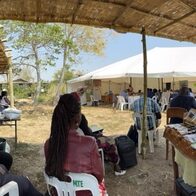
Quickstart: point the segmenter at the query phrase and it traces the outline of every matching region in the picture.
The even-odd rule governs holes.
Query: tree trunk
[[[67,51],[67,46],[65,46],[64,49],[63,64],[63,66],[61,74],[59,81],[57,85],[57,88],[53,103],[53,105],[56,105],[59,99],[60,94],[60,90],[62,86],[64,79],[66,68],[67,57],[68,55],[67,56],[68,49]]]
[[[60,93],[61,88],[64,81],[65,72],[67,69],[67,65],[66,67],[67,63],[67,58],[69,54],[68,55],[69,51],[69,47],[66,43],[64,46],[64,49],[63,53],[64,51],[63,55],[64,53],[63,58],[63,65],[61,75],[59,81],[57,85],[57,88],[53,103],[53,105],[56,105],[59,99]],[[64,32],[66,35],[66,24],[64,27]],[[68,40],[68,37],[67,38]]]
[[[38,54],[35,48],[33,48],[33,49],[35,56],[36,71],[37,79],[37,83],[35,92],[33,104],[36,105],[38,104],[38,99],[40,95],[41,89],[41,74],[39,60]]]

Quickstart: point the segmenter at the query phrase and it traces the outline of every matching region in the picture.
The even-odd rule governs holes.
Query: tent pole
[[[132,87],[132,77],[130,77],[130,84]]]
[[[173,79],[173,92],[174,90],[174,85],[175,81],[174,80],[174,76]]]
[[[110,94],[111,88],[110,90],[111,86],[110,88],[111,82],[109,79],[109,89],[108,94]]]
[[[161,78],[161,90],[163,93],[163,78]]]
[[[146,111],[147,101],[146,103],[147,99],[147,55],[146,42],[145,27],[142,27],[142,36],[143,52],[143,69],[144,73],[143,86],[144,98],[143,109],[143,113],[142,130],[142,145],[141,143],[142,153],[143,159],[145,159],[146,155],[146,151],[147,141],[146,137],[147,127],[147,117],[146,119],[147,109]]]

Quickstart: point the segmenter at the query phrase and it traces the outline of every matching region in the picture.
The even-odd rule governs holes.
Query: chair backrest
[[[118,102],[121,103],[126,103],[125,98],[122,96],[118,96]]]
[[[99,185],[97,179],[92,175],[84,173],[74,173],[70,172],[66,175],[70,178],[69,182],[61,181],[57,179],[57,178],[53,176],[48,176],[44,171],[44,175],[48,190],[49,194],[50,192],[50,190],[49,185],[55,188],[57,192],[58,196],[76,196],[76,192],[78,191],[82,191],[87,190],[91,192],[93,196],[99,196],[100,194],[99,189]]]
[[[94,96],[92,95],[90,95],[91,102],[95,101],[94,100]]]
[[[142,124],[143,114],[141,113],[136,112],[133,114],[133,118],[136,125],[137,129],[141,130],[142,128]],[[155,117],[153,113],[147,113],[146,117],[147,121],[150,120],[153,127],[149,127],[152,129],[154,129],[155,131],[156,127]],[[148,125],[148,123],[146,124]],[[148,126],[147,127],[149,128]]]
[[[166,124],[169,124],[170,117],[171,118],[173,117],[183,119],[184,115],[185,112],[186,114],[187,110],[185,108],[175,107],[169,107],[166,112]]]
[[[16,182],[12,181],[11,181],[6,184],[0,187],[0,196],[5,196],[3,195],[9,194],[9,196],[19,196],[18,184]]]
[[[157,96],[153,96],[152,99],[154,101],[157,103],[158,96],[157,98]]]
[[[134,96],[128,96],[128,102],[130,105],[134,103],[135,99],[134,101]]]

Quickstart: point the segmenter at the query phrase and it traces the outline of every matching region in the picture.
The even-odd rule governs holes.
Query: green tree
[[[57,58],[57,54],[59,53],[58,48],[58,44],[63,37],[60,26],[55,24],[43,24],[29,23],[12,21],[14,22],[10,22],[4,23],[5,31],[7,32],[8,38],[11,42],[13,47],[17,52],[18,56],[13,59],[13,64],[16,70],[24,69],[20,66],[26,66],[30,67],[34,69],[36,74],[36,90],[34,98],[34,104],[37,104],[38,98],[40,94],[41,88],[41,71],[48,68],[46,66],[54,66]]]
[[[61,26],[64,36],[62,40],[61,41],[60,48],[59,48],[63,56],[63,60],[61,72],[58,79],[58,83],[56,91],[56,96],[55,96],[53,104],[57,104],[56,103],[61,92],[60,91],[61,87],[63,84],[65,77],[65,73],[70,71],[70,67],[71,68],[73,64],[79,63],[79,55],[82,53],[87,53],[99,55],[103,55],[103,50],[105,47],[107,35],[107,32],[103,29],[98,29],[90,27],[85,26],[73,25],[67,25],[63,24]]]
[[[21,70],[19,74],[19,77],[29,82],[33,81],[32,68],[27,66],[22,69]]]

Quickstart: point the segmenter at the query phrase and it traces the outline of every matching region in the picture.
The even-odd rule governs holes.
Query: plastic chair
[[[157,96],[153,96],[152,99],[153,101],[157,103],[158,97]]]
[[[122,112],[123,110],[125,105],[129,106],[128,105],[128,102],[126,102],[123,96],[117,96],[117,103],[116,107],[119,108]]]
[[[18,184],[16,182],[12,181],[11,181],[6,184],[0,187],[0,196],[3,196],[9,194],[9,196],[19,196]]]
[[[134,96],[129,96],[128,99],[128,108],[130,111],[131,107],[131,106],[134,102],[135,101]]]
[[[105,176],[105,166],[104,157],[104,153],[102,148],[99,148],[98,150],[101,156],[102,163],[103,167],[103,172]]]
[[[187,110],[185,108],[175,107],[169,107],[166,111],[166,124],[167,124],[171,123],[169,122],[172,117],[174,117],[178,118],[183,119],[184,115],[185,112],[186,114]],[[166,139],[166,160],[168,160],[169,148],[169,141],[170,140]]]
[[[70,178],[69,182],[61,181],[57,179],[57,178],[53,176],[48,176],[44,171],[45,182],[46,180],[47,187],[49,194],[50,195],[51,195],[50,188],[50,186],[55,187],[55,188],[57,192],[58,196],[76,196],[76,193],[77,191],[88,190],[92,193],[93,196],[99,196],[100,194],[99,189],[99,185],[97,179],[92,175],[84,173],[74,173],[70,172],[66,175]]]
[[[90,95],[90,99],[91,99],[92,106],[98,106],[99,104],[99,100],[96,100],[93,95]]]
[[[158,144],[159,140],[159,134],[158,130],[156,126],[154,114],[150,113],[146,115],[147,120],[148,119],[151,119],[152,121],[152,123],[153,127],[149,130],[147,130],[147,132],[149,143],[150,152],[153,153],[154,153],[154,134],[156,137],[155,142],[156,140],[156,145]],[[138,153],[141,154],[142,135],[142,124],[143,114],[141,113],[134,113],[133,116],[135,124],[137,128],[138,134]]]
[[[164,96],[161,100],[161,111],[164,112],[167,108],[169,103],[168,103],[166,98]]]

